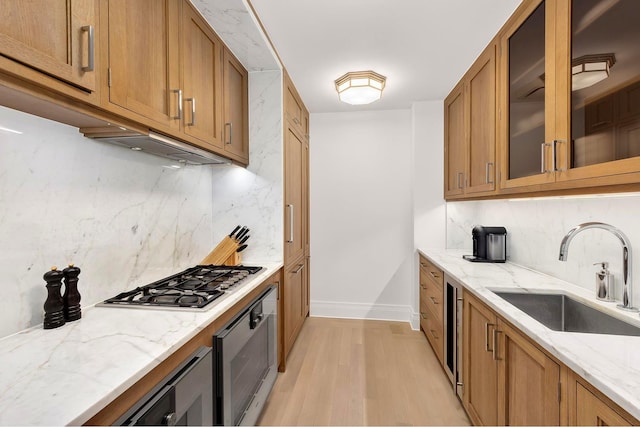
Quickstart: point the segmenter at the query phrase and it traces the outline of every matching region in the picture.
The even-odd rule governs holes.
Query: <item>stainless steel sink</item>
[[[492,291],[497,295],[549,328],[556,331],[635,336],[640,336],[640,327],[625,322],[575,300],[565,294],[544,294],[500,292]]]

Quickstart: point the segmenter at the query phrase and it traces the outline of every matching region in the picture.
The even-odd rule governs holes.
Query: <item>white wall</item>
[[[178,170],[162,167],[170,162],[161,158],[85,138],[74,128],[0,106],[0,126],[23,132],[18,134],[0,130],[0,282],[0,337],[43,323],[43,306],[47,293],[42,275],[52,266],[65,267],[67,263],[74,263],[82,269],[78,286],[84,308],[118,293],[169,275],[196,264],[210,251],[212,242],[212,169],[218,166],[189,166]]]
[[[311,316],[327,316],[408,320],[411,315],[414,259],[413,234],[413,216],[411,110],[406,110],[311,114],[310,172],[311,292]]]
[[[413,175],[414,189],[413,205],[414,225],[414,246],[424,248],[446,248],[446,204],[443,197],[444,155],[444,113],[442,101],[415,102],[412,106]],[[419,329],[419,290],[417,286],[412,286],[412,309],[411,324],[414,329]],[[413,283],[419,283],[419,254],[414,254]]]
[[[443,196],[444,180],[444,110],[442,101],[414,102],[412,109],[413,137],[414,146],[413,153],[415,194],[414,199],[414,242],[416,247],[439,248],[445,248],[446,242],[446,229],[444,225],[446,214],[446,204]]]
[[[584,222],[593,221],[605,222],[617,227],[623,231],[636,249],[636,255],[632,262],[632,268],[635,275],[634,283],[634,305],[640,305],[640,230],[638,215],[640,208],[640,193],[595,196],[502,200],[448,203],[447,229],[448,233],[447,244],[449,248],[467,248],[471,253],[471,230],[474,225],[498,225],[507,227],[507,249],[509,260],[595,291],[595,272],[597,268],[593,263],[604,261],[610,262],[610,271],[614,273],[618,299],[622,295],[622,251],[620,241],[610,233],[600,230],[586,230],[577,235],[570,244],[567,262],[558,261],[560,243],[564,235],[574,226]]]

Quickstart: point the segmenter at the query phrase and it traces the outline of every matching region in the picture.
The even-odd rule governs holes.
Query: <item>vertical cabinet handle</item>
[[[231,145],[232,143],[232,123],[230,122],[226,123],[225,122],[225,127],[228,128],[228,133],[227,131],[228,138],[229,139],[225,141],[226,144]]]
[[[498,340],[497,335],[503,332],[497,329],[493,329],[493,347],[492,351],[493,355],[493,360],[497,361],[502,359],[497,356],[498,350]]]
[[[81,30],[88,33],[88,64],[86,67],[84,66],[81,67],[82,71],[94,71],[95,47],[95,42],[94,27],[91,25],[81,27]]]
[[[554,140],[553,143],[553,170],[556,171],[563,171],[566,169],[564,168],[559,168],[557,165],[557,145],[565,142],[567,141],[558,140]],[[567,158],[569,158],[568,154],[567,153]],[[569,166],[568,164],[567,167]]]
[[[294,205],[292,204],[288,204],[287,206],[289,210],[289,239],[286,241],[289,243],[293,243],[294,241]]]
[[[302,271],[304,267],[304,264],[299,264],[297,269],[294,272],[293,270],[293,274],[297,274],[301,272],[299,271]]]
[[[486,184],[492,184],[495,182],[491,180],[490,168],[494,165],[492,162],[487,162],[486,165]]]
[[[546,173],[546,164],[545,166],[546,161],[546,157],[545,148],[547,145],[545,142],[541,143],[541,164],[540,173]]]
[[[172,116],[172,119],[176,120],[180,120],[182,119],[183,111],[183,97],[182,90],[180,89],[175,89],[170,92],[177,94],[178,96],[178,104],[177,102],[178,108],[178,115],[176,116]]]
[[[459,172],[457,176],[458,180],[457,185],[458,185],[458,189],[462,189],[463,187],[463,185],[461,181],[461,178],[463,178],[463,173],[461,172]]]
[[[185,102],[190,102],[191,104],[191,122],[185,124],[188,126],[195,126],[196,122],[196,109],[195,98],[185,98]]]
[[[487,323],[489,322],[485,323],[485,350],[488,352],[492,352],[493,350],[489,348],[489,328],[497,325],[491,323]]]

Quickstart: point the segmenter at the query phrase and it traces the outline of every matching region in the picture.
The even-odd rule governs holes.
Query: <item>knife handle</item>
[[[237,253],[241,252],[247,248],[249,246],[245,244],[245,245],[240,246],[236,251]]]
[[[236,238],[238,240],[243,238],[250,230],[249,228],[245,226],[237,235]]]
[[[229,234],[229,237],[233,237],[234,234],[240,229],[241,229],[241,226],[239,225],[237,226],[236,226],[234,230]]]
[[[249,238],[251,236],[247,235],[243,237],[238,243],[241,245],[245,243]]]

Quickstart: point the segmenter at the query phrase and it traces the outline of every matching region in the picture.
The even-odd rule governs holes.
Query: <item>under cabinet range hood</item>
[[[84,128],[79,130],[85,137],[122,146],[132,150],[144,152],[173,160],[182,164],[197,165],[230,164],[231,160],[225,158],[169,137],[149,131],[148,134],[139,133],[134,131],[130,131],[125,129],[120,131],[111,127],[106,128]]]

